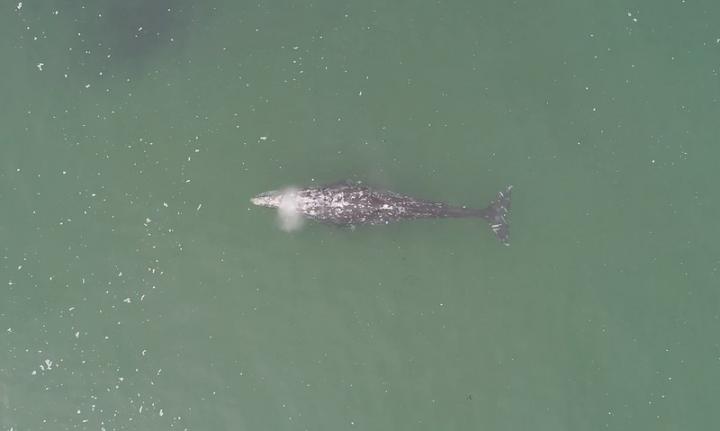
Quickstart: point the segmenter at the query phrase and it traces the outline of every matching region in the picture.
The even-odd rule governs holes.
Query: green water
[[[720,424],[720,246],[718,185],[720,150],[720,3],[713,1],[471,1],[259,2],[106,1],[82,3],[60,0],[4,4],[0,18],[0,56],[2,63],[0,134],[0,430],[597,430],[710,430]],[[348,177],[424,198],[482,207],[506,184],[514,184],[511,247],[501,247],[484,224],[475,220],[421,221],[352,231],[310,224],[297,233],[281,232],[271,211],[249,207],[250,196],[282,185],[333,182]]]

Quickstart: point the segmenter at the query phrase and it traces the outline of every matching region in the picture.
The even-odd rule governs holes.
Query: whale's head
[[[251,202],[255,205],[270,208],[278,208],[278,213],[280,226],[283,230],[290,231],[299,229],[302,225],[302,215],[300,210],[301,204],[301,199],[297,189],[291,187],[279,191],[275,190],[261,193],[251,198]]]
[[[278,208],[283,200],[284,193],[281,191],[272,190],[267,192],[261,193],[251,198],[251,202],[255,205],[263,207],[272,208]]]

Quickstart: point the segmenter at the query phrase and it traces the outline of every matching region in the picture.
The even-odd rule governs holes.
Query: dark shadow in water
[[[210,11],[213,5],[185,0],[108,0],[82,5],[77,2],[66,1],[66,9],[74,19],[76,29],[82,45],[73,53],[79,56],[87,50],[102,57],[102,62],[112,70],[127,69],[136,72],[141,72],[158,57],[171,58],[176,54],[179,58],[184,49],[184,44],[192,30],[192,24],[208,15],[201,11]],[[82,63],[90,61],[87,57],[79,57],[78,61]]]
[[[109,48],[115,60],[124,63],[142,63],[156,54],[160,51],[170,48],[177,49],[179,44],[184,42],[191,18],[192,2],[186,6],[181,2],[173,0],[114,0],[108,7],[99,29],[104,45]]]

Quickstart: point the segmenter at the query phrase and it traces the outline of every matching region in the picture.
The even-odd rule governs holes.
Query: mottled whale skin
[[[492,230],[501,243],[509,246],[509,225],[508,221],[512,186],[508,186],[505,190],[498,193],[496,198],[488,207],[481,209],[453,206],[445,203],[422,200],[394,192],[370,188],[361,182],[343,181],[336,183],[320,186],[296,189],[275,190],[259,194],[251,199],[252,203],[259,206],[294,211],[306,218],[323,223],[345,226],[389,224],[396,221],[413,219],[478,217],[488,221]]]

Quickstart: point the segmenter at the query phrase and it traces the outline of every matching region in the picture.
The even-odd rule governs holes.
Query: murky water
[[[2,64],[0,138],[0,430],[308,429],[707,430],[720,421],[715,402],[720,396],[720,332],[718,184],[720,5],[715,2],[460,2],[185,2],[167,0],[77,3],[67,1],[6,3],[0,16]],[[253,194],[283,186],[333,182],[349,177],[423,198],[482,207],[507,184],[514,184],[511,247],[500,246],[483,220],[422,221],[349,230],[308,223],[290,234],[278,228],[275,215],[248,203]]]

